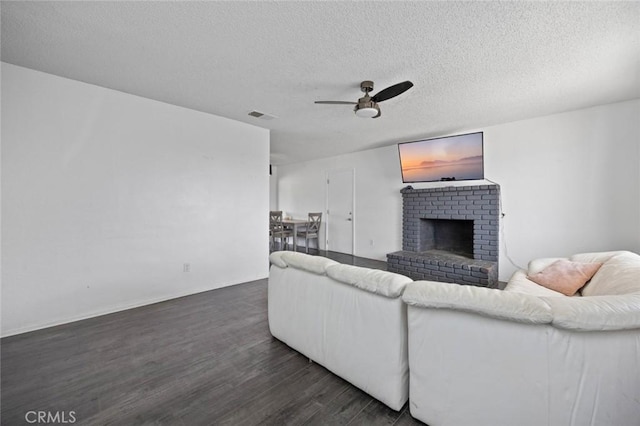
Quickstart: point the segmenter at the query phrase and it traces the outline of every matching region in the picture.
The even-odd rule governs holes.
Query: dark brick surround
[[[403,251],[387,254],[388,270],[406,275],[414,279],[422,279],[492,287],[497,286],[498,260],[499,207],[500,189],[499,185],[478,185],[474,186],[416,189],[406,188],[401,190],[403,198]],[[456,243],[446,245],[454,247],[450,252],[447,247],[439,247],[433,240],[433,224],[436,220],[473,222],[472,253],[462,252],[455,252]]]

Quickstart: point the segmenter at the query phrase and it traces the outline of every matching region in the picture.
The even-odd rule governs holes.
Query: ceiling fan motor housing
[[[368,93],[372,91],[374,87],[374,83],[373,81],[365,80],[366,81],[362,81],[360,87],[361,87],[361,91],[368,94]]]

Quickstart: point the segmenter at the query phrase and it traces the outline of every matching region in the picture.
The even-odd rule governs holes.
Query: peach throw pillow
[[[568,296],[572,296],[589,281],[602,265],[602,263],[580,263],[562,259],[553,263],[541,271],[533,275],[527,276],[528,279],[540,285]]]

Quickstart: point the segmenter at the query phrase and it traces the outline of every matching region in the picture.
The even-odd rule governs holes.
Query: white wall
[[[250,125],[2,63],[2,335],[8,335],[268,276],[267,210],[269,205],[269,131]],[[190,263],[191,272],[183,272],[183,263]]]
[[[269,204],[270,210],[278,210],[278,170],[277,166],[272,166],[270,169],[272,173],[269,180]]]
[[[355,196],[354,217],[355,229],[354,254],[363,257],[386,260],[386,253],[401,249],[402,205],[400,190],[403,186],[400,173],[397,146],[390,146],[382,148],[301,163],[279,166],[278,205],[287,215],[298,218],[306,218],[309,211],[326,211],[327,183],[326,185],[327,171],[355,168]],[[327,221],[324,216],[321,234],[325,234]],[[320,247],[325,249],[324,236],[320,241]]]
[[[519,265],[524,266],[531,258],[568,255],[576,252],[623,249],[640,251],[640,99],[477,129],[461,129],[460,133],[484,130],[485,158],[485,176],[501,185],[504,218],[500,255],[500,280],[507,280],[516,268],[507,258],[507,254]],[[396,145],[367,151],[279,167],[279,207],[295,216],[304,217],[308,211],[323,209],[326,203],[325,175],[328,169],[356,168],[355,218],[356,234],[355,255],[386,261],[386,253],[401,249],[402,203],[399,191],[404,185],[401,178]],[[416,188],[447,185],[451,183],[411,184]],[[482,181],[471,181],[466,184],[486,183]]]
[[[485,135],[489,138],[487,167],[488,175],[502,184],[503,209],[505,213],[504,226],[509,252],[516,262],[524,266],[532,258],[544,256],[562,256],[578,252],[625,249],[640,252],[640,178],[640,99],[490,127]]]

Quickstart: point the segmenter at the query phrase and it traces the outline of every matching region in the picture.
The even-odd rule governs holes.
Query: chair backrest
[[[307,233],[318,233],[320,228],[321,223],[322,213],[309,213],[308,218],[307,229]]]
[[[273,231],[282,231],[283,227],[282,218],[282,211],[270,211],[270,216],[269,214],[270,222],[270,230]]]

